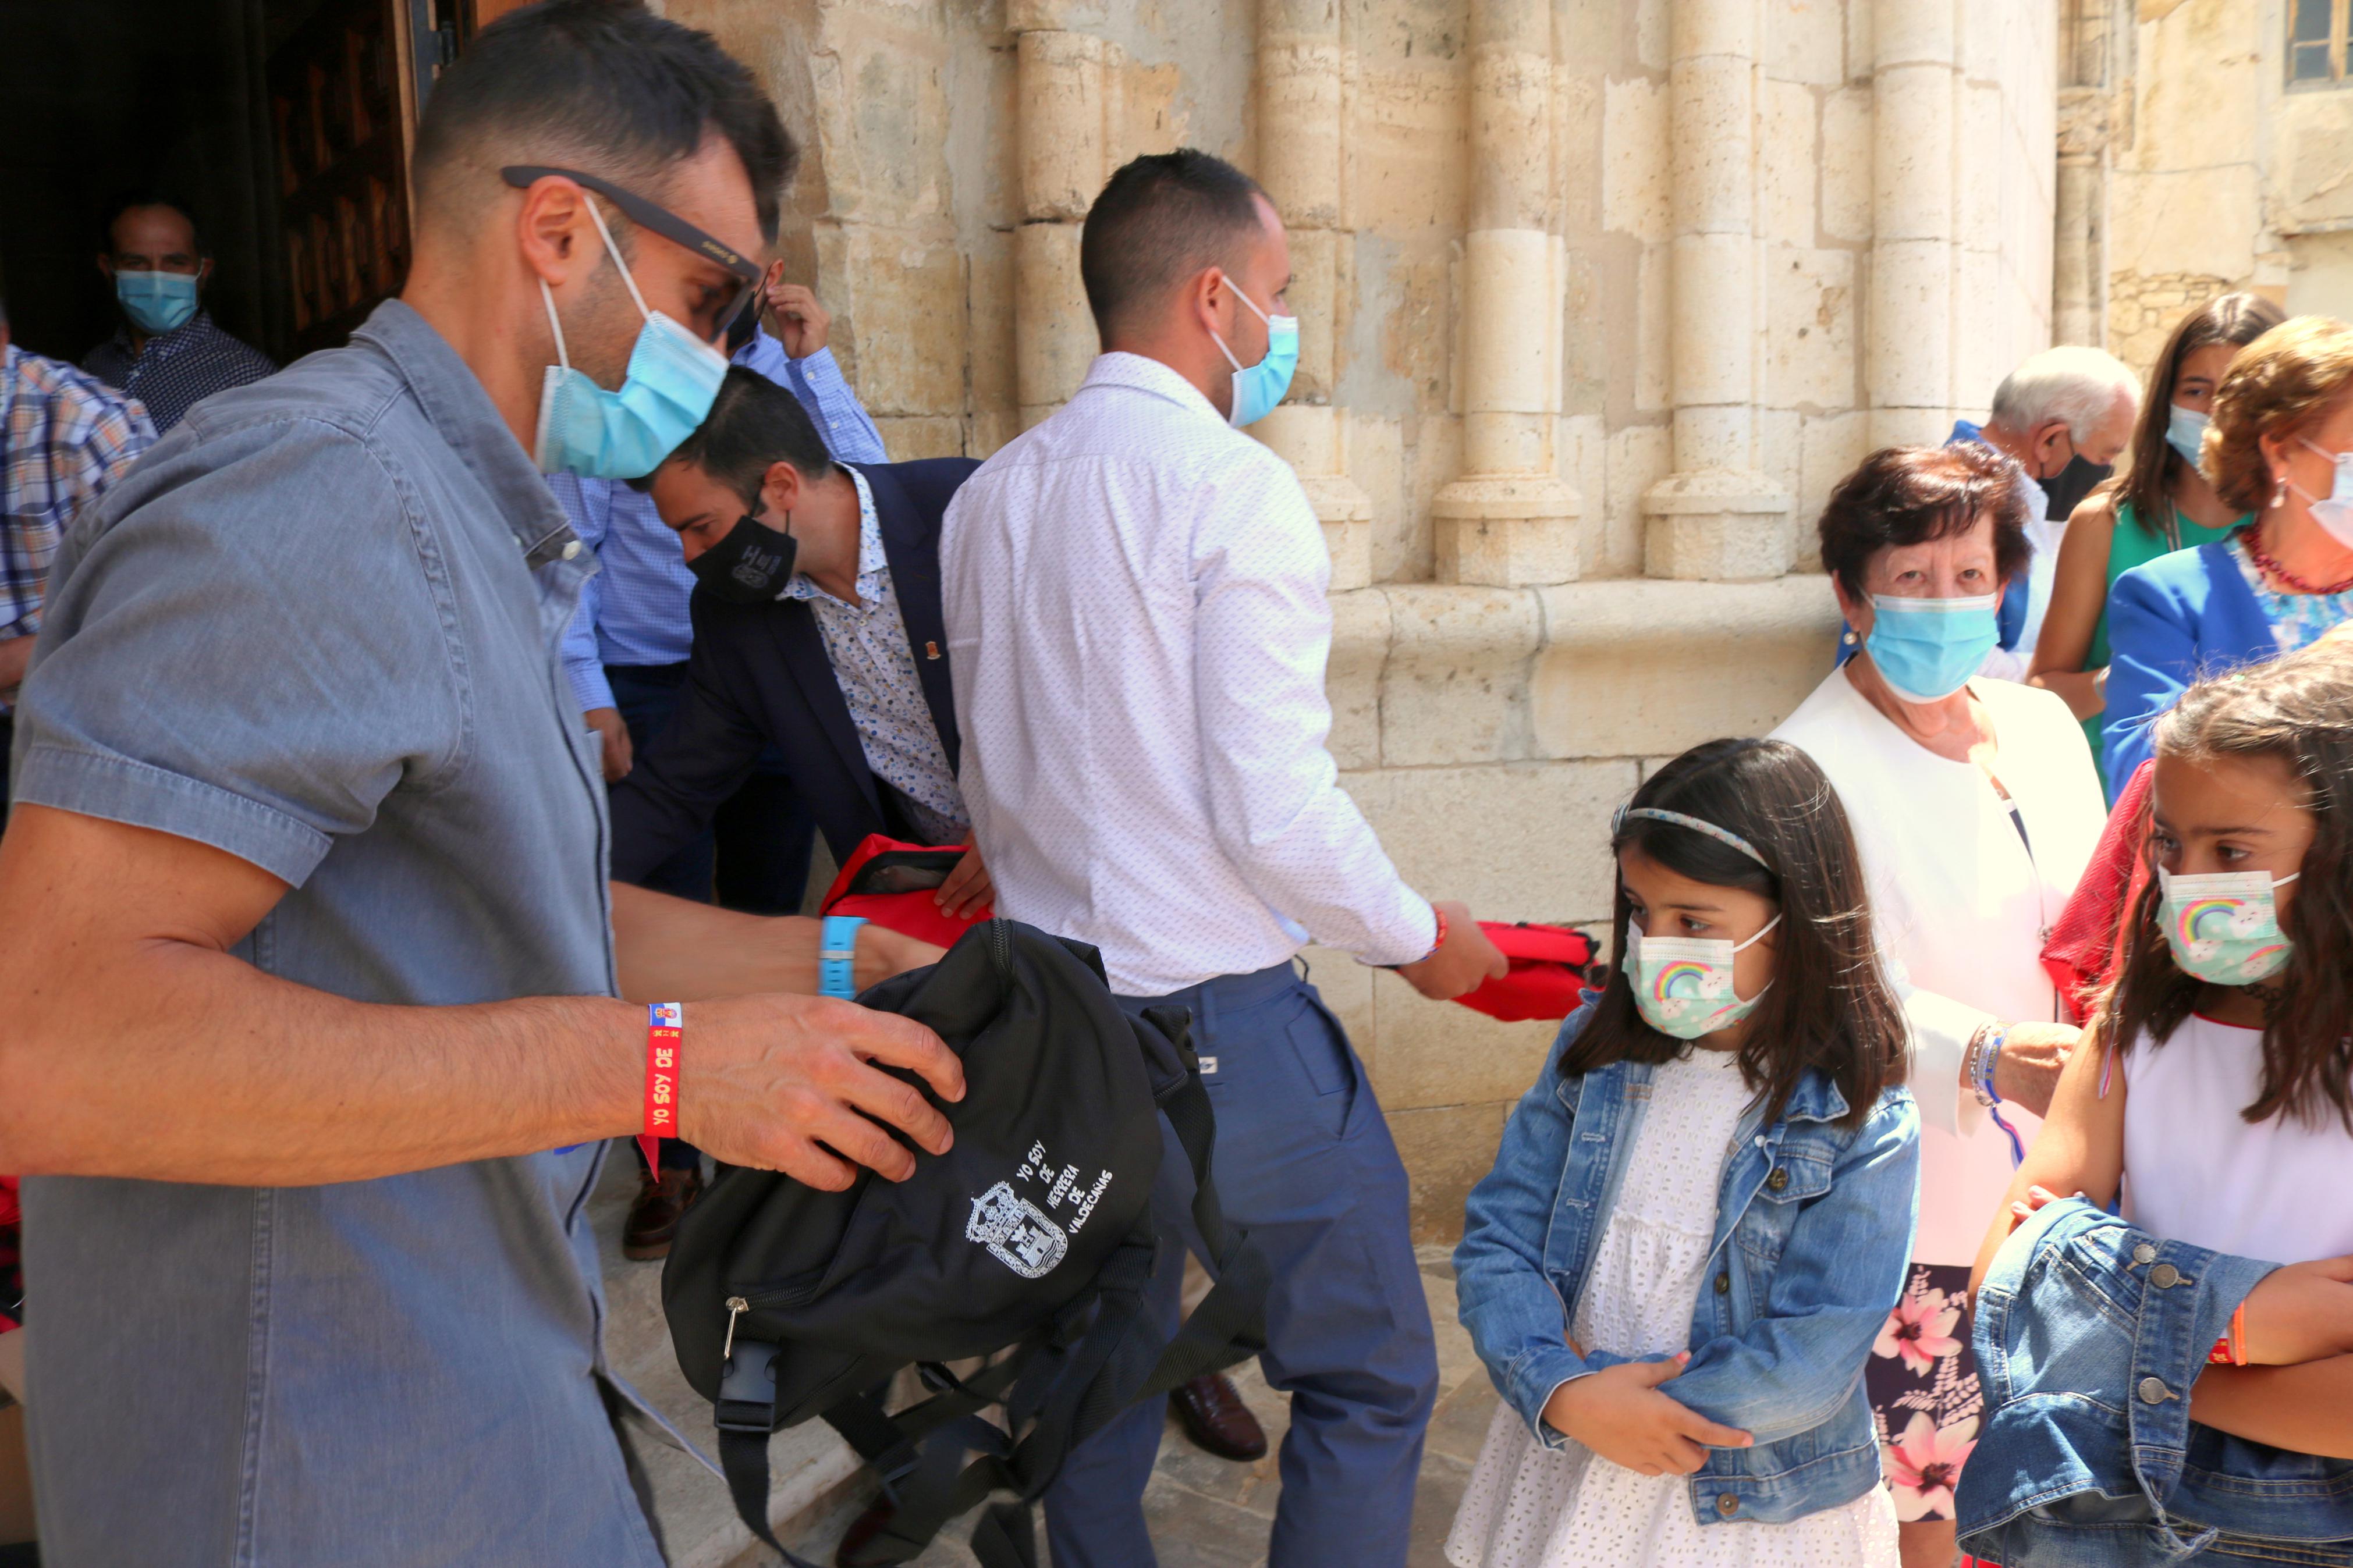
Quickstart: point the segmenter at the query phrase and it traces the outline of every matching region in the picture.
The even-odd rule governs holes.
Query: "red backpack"
[[[843,865],[821,902],[822,914],[861,917],[885,929],[944,947],[953,946],[972,926],[993,918],[993,906],[985,906],[968,919],[949,915],[934,901],[935,891],[968,851],[968,846],[926,846],[895,840],[876,833],[866,837]]]

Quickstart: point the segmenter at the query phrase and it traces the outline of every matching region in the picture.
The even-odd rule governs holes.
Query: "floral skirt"
[[[1968,1267],[1915,1263],[1905,1289],[1873,1345],[1864,1374],[1883,1462],[1900,1522],[1954,1520],[1954,1485],[1975,1443],[1983,1405],[1967,1324]]]

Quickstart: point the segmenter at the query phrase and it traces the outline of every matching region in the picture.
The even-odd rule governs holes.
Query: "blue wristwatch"
[[[828,916],[823,920],[820,941],[820,995],[848,999],[857,995],[854,962],[858,929],[867,922],[863,917]]]

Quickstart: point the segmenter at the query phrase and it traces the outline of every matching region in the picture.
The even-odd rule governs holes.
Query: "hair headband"
[[[1760,853],[1748,842],[1727,830],[1701,819],[1680,813],[1651,807],[1630,808],[1621,805],[1613,816],[1612,826],[1613,837],[1620,831],[1624,821],[1630,817],[1654,820],[1685,827],[1711,837],[1740,852],[1770,872],[1772,868]]]

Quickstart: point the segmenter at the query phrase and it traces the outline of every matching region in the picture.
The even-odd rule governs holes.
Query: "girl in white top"
[[[2210,1366],[2192,1386],[2193,1418],[2227,1433],[2300,1452],[2353,1457],[2353,643],[2332,642],[2192,688],[2157,724],[2150,852],[2158,874],[2127,918],[2117,981],[2063,1075],[2042,1135],[2017,1177],[2008,1209],[1984,1240],[1975,1278],[1981,1279],[2017,1221],[2060,1192],[2111,1204],[2144,1231],[2211,1250],[2287,1264],[2246,1297],[2238,1347],[2254,1366]]]

